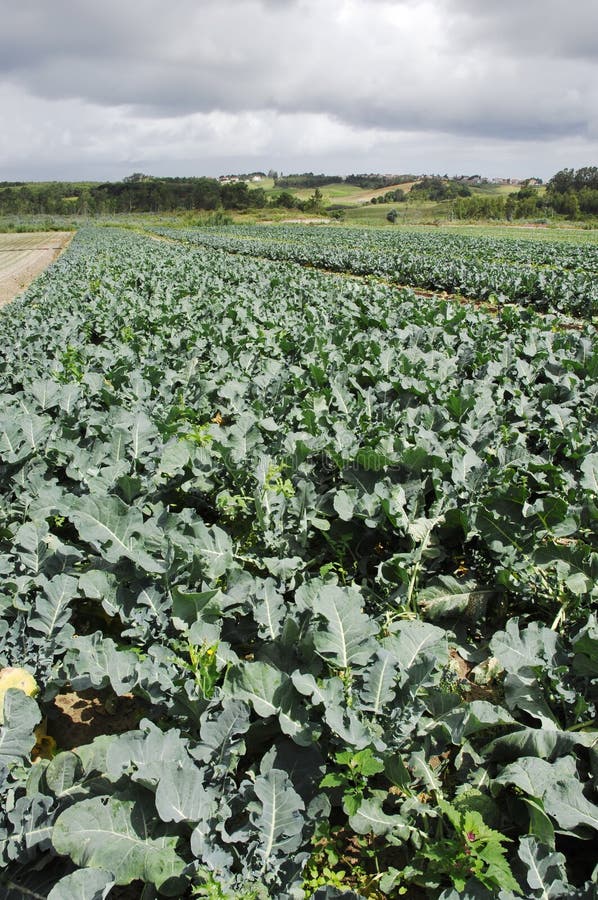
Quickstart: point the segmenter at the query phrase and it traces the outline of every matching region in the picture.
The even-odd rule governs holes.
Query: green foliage
[[[84,358],[81,349],[73,346],[68,346],[64,352],[60,356],[60,364],[62,368],[56,375],[57,380],[66,383],[73,381],[81,381],[84,373]]]
[[[307,226],[235,226],[220,232],[155,229],[160,233],[194,247],[221,249],[244,255],[265,257],[274,260],[295,262],[327,270],[374,276],[397,284],[453,293],[478,300],[487,300],[499,308],[508,303],[516,303],[543,313],[563,313],[591,320],[598,315],[598,295],[595,250],[593,246],[553,244],[548,241],[540,243],[488,237],[472,237],[455,234],[345,228],[324,229]],[[479,204],[484,218],[502,217],[504,213],[504,198],[477,197],[455,200],[454,212],[457,217],[469,215],[461,204]],[[491,204],[498,204],[495,216]]]
[[[491,892],[506,890],[517,894],[521,891],[505,857],[506,850],[502,845],[510,839],[485,825],[481,815],[476,810],[461,812],[445,801],[439,801],[439,808],[452,827],[452,835],[424,845],[413,862],[414,869],[421,865],[426,879],[433,882],[436,877],[442,879],[447,876],[458,891],[463,891],[467,882],[473,877]]]
[[[41,688],[37,699],[7,691],[0,740],[0,888],[8,897],[97,895],[140,880],[146,896],[281,897],[430,896],[591,896],[591,865],[567,858],[568,842],[590,841],[598,829],[594,794],[598,661],[596,521],[596,329],[522,308],[524,295],[589,314],[595,262],[589,248],[539,244],[529,273],[529,245],[383,232],[372,236],[350,230],[228,229],[181,232],[184,244],[106,228],[81,231],[62,257],[26,294],[0,313],[0,665],[27,668]],[[40,720],[52,731],[57,718],[55,696],[66,691],[135,704],[134,715],[124,724],[105,707],[106,733],[32,764],[30,757]],[[495,315],[468,305],[317,271],[317,267],[418,279],[475,291],[505,290]]]
[[[321,783],[321,787],[332,787],[341,789],[344,810],[347,815],[355,815],[363,800],[371,777],[384,771],[384,763],[377,759],[369,747],[356,752],[344,751],[336,754],[335,759],[341,768],[338,772],[327,774]]]
[[[196,682],[202,697],[208,699],[212,697],[217,683],[220,677],[217,656],[218,645],[209,646],[206,641],[199,647],[194,645],[190,640],[177,642],[173,645],[181,655],[176,656],[176,662],[184,669],[191,673]]]

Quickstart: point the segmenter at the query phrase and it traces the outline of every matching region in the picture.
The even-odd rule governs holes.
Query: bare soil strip
[[[11,301],[30,285],[32,281],[58,257],[68,245],[73,236],[73,232],[37,232],[39,233],[7,234],[0,234],[0,307]]]

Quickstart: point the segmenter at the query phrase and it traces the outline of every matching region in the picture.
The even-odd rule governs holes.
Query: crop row
[[[38,894],[53,900],[106,896],[115,885],[142,882],[145,897],[332,897],[369,891],[376,897],[593,897],[592,856],[575,850],[597,836],[598,814],[590,785],[597,766],[598,624],[590,611],[597,598],[596,510],[598,479],[595,330],[557,333],[515,307],[491,316],[456,303],[423,304],[409,291],[353,281],[294,266],[101,229],[79,232],[62,258],[0,317],[0,665],[26,668],[42,688],[37,699],[11,689],[5,695],[0,735],[0,880],[8,900]],[[45,719],[48,736],[59,736],[57,699],[66,691],[88,691],[100,698],[133,698],[140,721],[119,734],[106,733],[30,763],[34,729]]]
[[[480,300],[490,299],[499,304],[514,302],[529,306],[543,313],[556,313],[590,319],[598,315],[598,255],[594,246],[464,236],[439,233],[311,227],[228,226],[218,229],[161,230],[164,234],[189,243],[277,260],[286,260],[334,271],[375,276],[397,284],[457,294]]]

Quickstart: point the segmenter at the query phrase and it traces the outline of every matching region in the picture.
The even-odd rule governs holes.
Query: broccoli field
[[[595,332],[597,250],[588,246],[533,244],[531,265],[520,242],[413,236],[385,231],[375,238],[349,229],[167,229],[156,237],[118,228],[82,228],[60,259],[0,316],[0,896],[8,900],[101,900],[105,898],[421,898],[436,900],[596,898],[598,877],[598,618],[598,350]],[[96,704],[74,740],[67,739],[60,704],[68,694]],[[425,297],[402,285],[459,293],[459,298]],[[492,309],[463,299],[491,300]]]

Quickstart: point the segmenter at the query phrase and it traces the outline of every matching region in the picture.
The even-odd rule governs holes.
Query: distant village
[[[247,175],[223,175],[218,178],[219,184],[228,184],[244,182],[249,183],[258,183],[267,177],[266,173],[260,172],[255,172]]]
[[[542,179],[533,177],[524,179],[495,177],[489,178],[478,175],[453,175],[450,180],[459,182],[471,186],[478,186],[490,184],[533,187],[543,185]],[[218,180],[220,184],[230,184],[243,182],[247,183],[258,184],[268,177],[277,176],[278,173],[253,172],[248,174],[231,174],[219,176]],[[388,173],[380,174],[376,173],[371,176],[379,178],[390,184],[399,183],[404,179],[403,175]],[[427,177],[423,175],[419,178]],[[441,176],[447,178],[449,176]]]
[[[542,179],[533,177],[525,179],[511,178],[505,178],[495,177],[490,179],[476,175],[470,176],[455,176],[453,180],[462,182],[467,185],[478,186],[486,184],[511,185],[516,186],[539,186],[543,184]]]

